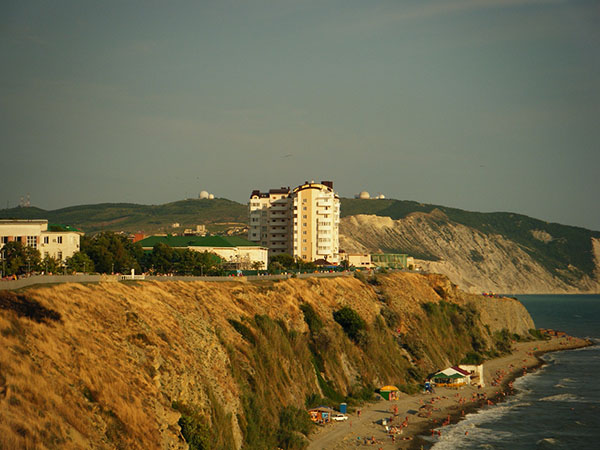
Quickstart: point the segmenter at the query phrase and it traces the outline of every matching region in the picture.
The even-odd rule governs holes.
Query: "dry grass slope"
[[[351,404],[369,396],[374,386],[391,383],[410,389],[423,374],[464,357],[472,348],[472,331],[459,319],[468,308],[481,312],[492,301],[498,312],[511,309],[515,322],[484,323],[480,315],[473,313],[474,324],[486,349],[493,345],[492,332],[505,328],[520,333],[533,325],[519,302],[484,299],[462,293],[442,277],[395,273],[365,282],[351,277],[247,283],[174,282],[104,283],[93,285],[68,284],[36,288],[0,299],[0,448],[68,448],[187,449],[182,431],[196,430],[196,448],[271,448],[278,445],[288,448],[303,448],[302,434],[284,429],[283,417],[305,408],[306,402],[347,400]],[[344,306],[352,307],[368,325],[360,342],[350,341],[332,314]],[[323,327],[317,331],[309,330],[301,305],[309,305]],[[450,306],[429,316],[423,304],[439,304],[442,300]]]

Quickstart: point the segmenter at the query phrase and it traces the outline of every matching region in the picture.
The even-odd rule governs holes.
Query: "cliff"
[[[429,213],[417,212],[396,220],[389,217],[370,215],[357,215],[343,218],[340,225],[340,247],[349,252],[390,252],[409,253],[417,258],[417,262],[425,271],[444,274],[454,283],[469,292],[537,293],[577,293],[600,292],[600,239],[589,237],[590,257],[593,265],[588,274],[574,264],[569,263],[569,250],[565,248],[550,250],[551,245],[567,245],[563,243],[554,244],[550,234],[541,230],[534,230],[528,233],[540,246],[548,246],[547,254],[555,251],[564,258],[558,263],[549,257],[545,257],[543,251],[518,242],[499,233],[485,232],[452,220],[441,210],[436,209]],[[566,237],[556,241],[566,241]]]
[[[427,373],[468,358],[489,358],[507,350],[516,335],[526,336],[534,324],[524,307],[514,299],[492,299],[464,293],[443,276],[406,273],[359,279],[350,276],[332,279],[293,279],[277,282],[153,282],[69,284],[0,293],[0,448],[188,448],[304,448],[307,405],[345,401],[352,405],[371,397],[375,387],[392,383],[411,393]],[[351,312],[345,321],[339,317],[342,310]]]

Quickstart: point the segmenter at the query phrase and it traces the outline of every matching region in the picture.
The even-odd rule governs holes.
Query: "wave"
[[[562,378],[558,383],[553,386],[556,388],[567,388],[569,384],[570,384],[576,381],[570,378]]]
[[[585,400],[573,394],[556,394],[558,395],[554,395],[546,397],[540,398],[540,401],[559,402],[581,402]]]
[[[427,439],[434,444],[430,450],[454,450],[458,448],[469,447],[474,444],[479,448],[496,448],[496,443],[502,443],[514,441],[515,437],[513,433],[505,431],[491,430],[484,427],[479,427],[474,424],[467,421],[463,421],[454,425],[441,428],[441,437]]]
[[[500,420],[506,415],[516,408],[531,406],[531,403],[521,401],[518,395],[511,398],[505,402],[491,407],[487,407],[466,415],[464,419],[455,424],[444,427],[439,427],[435,430],[440,430],[442,434],[438,437],[424,436],[424,439],[434,444],[431,450],[443,450],[461,448],[469,445],[467,444],[478,444],[479,448],[484,448],[482,443],[499,442],[509,442],[515,438],[512,432],[496,430],[491,430],[484,425],[491,424]],[[489,448],[496,448],[492,444]]]
[[[544,438],[536,442],[536,447],[541,448],[550,448],[555,445],[558,444],[558,440],[555,438],[550,437],[548,438]]]

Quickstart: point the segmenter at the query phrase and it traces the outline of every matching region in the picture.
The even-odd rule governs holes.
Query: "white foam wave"
[[[546,397],[541,398],[540,401],[561,402],[580,402],[584,400],[573,394],[556,394],[558,395],[554,395]]]
[[[508,442],[515,438],[511,432],[495,430],[492,434],[487,428],[477,426],[473,423],[466,421],[462,421],[457,424],[441,428],[441,435],[433,440],[435,443],[431,450],[453,450],[467,446],[479,442],[485,441],[485,444],[478,446],[481,448],[495,448],[495,443]]]
[[[546,444],[547,445],[556,445],[558,442],[558,440],[554,438],[544,438],[540,440],[535,444],[538,446]]]
[[[497,421],[507,414],[513,409],[526,406],[531,404],[520,401],[516,396],[501,404],[481,409],[473,413],[467,414],[464,419],[455,424],[439,428],[435,428],[443,433],[437,437],[426,437],[427,441],[435,443],[431,450],[437,450],[456,449],[465,446],[465,443],[474,443],[483,441],[488,442],[501,442],[514,438],[513,433],[506,431],[500,431],[496,430],[491,434],[489,429],[485,428],[485,424]]]

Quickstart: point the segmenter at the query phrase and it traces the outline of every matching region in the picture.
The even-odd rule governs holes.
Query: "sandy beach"
[[[348,421],[330,424],[319,428],[309,438],[309,450],[330,449],[345,449],[365,446],[378,449],[410,449],[427,448],[432,443],[419,439],[419,435],[432,434],[431,430],[442,427],[439,432],[443,433],[443,424],[456,423],[464,415],[480,408],[490,407],[512,393],[511,382],[516,378],[534,370],[544,363],[539,357],[544,353],[583,347],[591,344],[588,340],[568,337],[555,337],[545,341],[520,342],[513,345],[513,352],[509,355],[484,362],[484,375],[485,387],[467,386],[459,389],[437,388],[434,394],[402,394],[399,400],[393,401],[382,400],[360,406],[360,416],[355,412],[349,413]],[[395,426],[401,429],[393,438],[387,433],[385,427],[379,422],[393,417],[392,423],[387,426]],[[419,417],[419,408],[426,417]],[[397,406],[397,415],[393,415]]]

